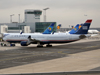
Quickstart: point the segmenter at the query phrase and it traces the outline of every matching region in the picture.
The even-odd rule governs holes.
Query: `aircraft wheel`
[[[46,45],[46,47],[52,47],[52,45]]]
[[[37,47],[43,47],[43,45],[37,45]]]
[[[12,45],[15,46],[15,44]]]
[[[10,44],[11,46],[15,46],[15,44]]]
[[[4,46],[7,46],[5,43]]]

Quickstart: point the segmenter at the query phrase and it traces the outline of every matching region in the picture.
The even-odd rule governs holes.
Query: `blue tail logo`
[[[79,25],[79,30],[82,26],[83,25]]]
[[[50,32],[52,28],[50,27],[48,29]]]
[[[53,23],[41,34],[51,34],[52,31],[54,27],[55,23]]]
[[[60,23],[57,27],[57,29],[60,29],[61,25]]]

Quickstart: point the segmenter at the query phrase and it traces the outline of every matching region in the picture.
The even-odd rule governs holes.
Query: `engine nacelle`
[[[86,38],[86,36],[84,35],[80,35],[79,38],[82,39]]]
[[[27,41],[21,41],[21,46],[28,46]]]

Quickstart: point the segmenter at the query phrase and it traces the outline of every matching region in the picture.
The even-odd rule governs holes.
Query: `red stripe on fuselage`
[[[43,41],[75,41],[80,40],[78,39],[76,40],[40,40]]]
[[[15,40],[8,39],[8,40],[5,41],[29,41],[27,40]]]

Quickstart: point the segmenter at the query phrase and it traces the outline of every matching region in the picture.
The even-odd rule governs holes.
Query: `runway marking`
[[[64,54],[69,55],[71,54],[65,53],[61,52],[63,51],[58,51],[59,54]]]

